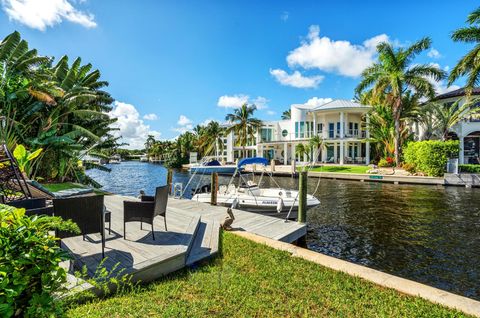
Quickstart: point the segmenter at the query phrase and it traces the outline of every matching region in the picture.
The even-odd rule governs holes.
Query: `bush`
[[[404,163],[402,166],[403,169],[408,172],[412,174],[414,174],[416,172],[416,168],[415,164],[409,163]]]
[[[414,165],[416,170],[424,173],[430,176],[442,176],[445,172],[448,159],[453,157],[457,157],[459,152],[459,141],[436,141],[430,140],[428,141],[409,142],[404,149],[403,155],[405,163]]]
[[[394,158],[388,157],[387,157],[379,160],[378,166],[381,167],[390,167],[394,166],[395,161]]]
[[[57,217],[39,216],[25,217],[25,209],[18,209],[4,205],[0,205],[0,317],[18,316],[27,317],[51,317],[59,313],[59,308],[54,300],[53,294],[60,291],[66,280],[66,272],[58,263],[68,259],[68,254],[58,246],[57,239],[48,233],[56,228],[65,231],[79,232],[78,226],[70,221],[65,221]]]
[[[462,164],[460,165],[459,166],[459,172],[472,173],[480,173],[480,165],[472,164]]]

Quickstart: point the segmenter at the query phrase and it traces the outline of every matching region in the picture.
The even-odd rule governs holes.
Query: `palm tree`
[[[381,43],[377,46],[378,58],[378,62],[364,70],[362,74],[362,79],[356,88],[357,95],[361,95],[366,90],[371,90],[371,96],[384,95],[386,101],[392,110],[395,129],[395,137],[394,141],[395,151],[395,160],[398,165],[400,163],[401,147],[401,117],[404,106],[404,98],[405,94],[408,90],[415,91],[418,97],[424,97],[433,98],[435,94],[435,90],[431,80],[438,81],[445,77],[445,72],[432,64],[418,64],[412,65],[415,56],[431,47],[431,40],[428,38],[423,38],[409,47],[395,49],[391,43]]]
[[[461,28],[453,32],[452,39],[457,42],[462,42],[475,44],[474,48],[461,58],[451,72],[448,79],[448,84],[451,85],[454,81],[460,77],[467,75],[467,79],[465,87],[467,95],[470,95],[474,87],[479,84],[480,78],[480,8],[478,8],[468,15],[466,23],[467,22],[469,26]]]
[[[210,121],[204,128],[201,132],[198,140],[199,148],[203,149],[205,155],[209,155],[213,153],[217,156],[219,151],[223,151],[224,147],[223,139],[225,130],[219,123],[215,121]]]
[[[480,118],[480,108],[475,107],[475,104],[478,103],[478,98],[464,103],[463,105],[459,106],[461,100],[457,100],[454,104],[450,105],[434,102],[432,102],[427,106],[434,121],[434,130],[438,131],[441,138],[444,141],[448,139],[448,134],[453,126],[454,126],[459,122],[466,119],[473,117],[474,118]]]
[[[291,119],[291,111],[290,109],[285,111],[284,111],[281,116],[282,121],[283,120],[287,120]]]
[[[146,140],[144,146],[145,144],[145,149],[148,155],[149,153],[149,151],[155,143],[156,141],[153,135],[148,135],[147,139]]]
[[[230,122],[232,125],[226,129],[226,134],[229,134],[230,132],[234,132],[236,139],[236,145],[243,147],[243,156],[246,157],[246,147],[249,141],[253,140],[255,138],[255,134],[261,125],[262,124],[261,120],[254,118],[253,115],[257,107],[254,105],[249,105],[245,103],[239,108],[235,109],[233,113],[226,115],[226,120]]]
[[[295,151],[297,155],[302,156],[306,156],[309,162],[314,162],[317,158],[320,150],[323,146],[323,139],[318,136],[311,137],[307,144],[301,143],[296,145],[295,147]]]

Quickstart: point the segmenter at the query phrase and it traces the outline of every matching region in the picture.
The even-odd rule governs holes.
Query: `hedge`
[[[459,152],[459,141],[439,141],[429,140],[427,141],[409,142],[404,149],[403,154],[404,158],[404,162],[410,165],[413,165],[415,171],[424,173],[430,176],[443,176],[449,158],[457,157]]]
[[[476,164],[463,164],[459,165],[459,170],[460,172],[471,173],[480,173],[480,165]]]

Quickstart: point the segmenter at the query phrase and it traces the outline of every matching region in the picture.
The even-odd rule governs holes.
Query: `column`
[[[288,161],[288,143],[285,142],[284,145],[284,155],[283,157],[284,161],[284,165],[287,165]]]
[[[458,136],[459,138],[460,143],[459,148],[460,148],[459,153],[459,164],[464,164],[464,137],[461,135]]]
[[[325,162],[328,160],[327,155],[327,145],[325,145],[322,150],[322,161]]]
[[[344,139],[340,140],[340,158],[339,162],[341,166],[342,165],[344,164],[345,151],[344,150],[344,140],[342,140]]]
[[[291,160],[292,162],[296,161],[295,149],[295,145],[293,142],[291,145]]]
[[[313,136],[316,136],[318,132],[317,131],[316,115],[313,111],[312,113],[313,117]]]
[[[260,157],[264,157],[263,154],[263,145],[257,145],[257,156]]]
[[[338,159],[337,144],[338,143],[334,142],[334,162],[336,163]]]
[[[365,158],[367,166],[370,162],[370,143],[368,140],[366,143],[366,156]]]

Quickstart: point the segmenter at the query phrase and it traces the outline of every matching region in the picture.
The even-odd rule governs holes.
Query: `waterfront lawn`
[[[369,169],[372,169],[368,166],[322,166],[320,167],[314,167],[309,171],[322,172],[345,173],[360,174],[366,174]]]
[[[209,263],[195,269],[181,270],[145,287],[139,291],[102,300],[98,300],[72,308],[67,313],[68,317],[201,317],[211,316],[232,317],[296,317],[300,316],[325,317],[462,317],[461,313],[441,307],[420,298],[403,295],[395,291],[381,287],[302,259],[291,257],[289,253],[276,250],[225,232],[222,236],[222,255]]]

